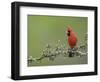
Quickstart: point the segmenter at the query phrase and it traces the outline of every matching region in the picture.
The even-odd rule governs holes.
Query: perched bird
[[[70,27],[72,26],[68,26],[67,31],[68,32],[66,32],[68,37],[68,41],[70,48],[74,48],[76,46],[77,42],[77,38],[72,28]]]
[[[73,50],[77,43],[77,37],[74,32],[71,26],[68,26],[67,29],[66,34],[68,38],[68,43],[72,51],[73,51]],[[73,56],[71,54],[70,52],[70,56]]]

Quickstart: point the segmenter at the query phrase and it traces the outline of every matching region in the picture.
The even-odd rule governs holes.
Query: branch
[[[54,61],[55,58],[60,55],[64,57],[72,57],[77,56],[81,57],[82,56],[86,56],[88,54],[87,51],[87,34],[85,34],[84,44],[83,44],[78,47],[76,47],[72,49],[70,48],[66,49],[65,45],[63,45],[59,42],[61,41],[59,39],[58,41],[55,48],[51,48],[53,47],[49,44],[46,45],[46,49],[44,49],[40,57],[38,58],[33,58],[31,55],[28,59],[29,62],[34,62],[41,61],[46,58],[47,58],[51,61]],[[85,52],[86,52],[86,53],[85,54]]]

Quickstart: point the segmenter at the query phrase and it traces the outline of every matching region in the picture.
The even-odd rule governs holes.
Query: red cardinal
[[[66,33],[68,37],[68,41],[70,48],[74,48],[76,46],[77,42],[77,38],[72,28],[70,27],[72,26],[68,26],[67,31]]]

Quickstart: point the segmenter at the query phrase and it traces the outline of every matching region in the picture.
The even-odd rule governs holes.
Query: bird
[[[70,47],[71,50],[73,51],[73,50],[77,44],[77,37],[74,31],[71,26],[67,26],[66,34],[68,39],[68,43]],[[71,56],[72,56],[71,52],[70,55]]]

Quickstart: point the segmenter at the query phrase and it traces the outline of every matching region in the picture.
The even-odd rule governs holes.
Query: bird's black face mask
[[[68,31],[67,35],[70,36],[70,31]]]

